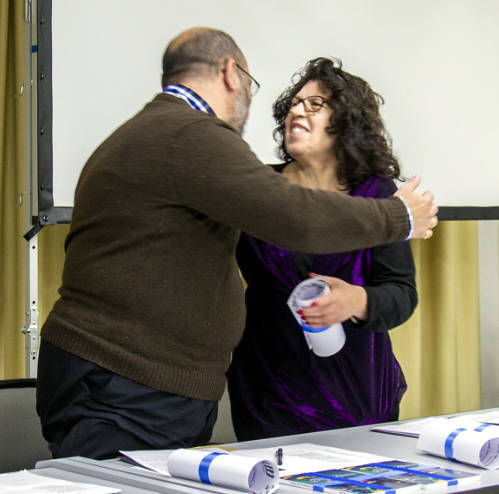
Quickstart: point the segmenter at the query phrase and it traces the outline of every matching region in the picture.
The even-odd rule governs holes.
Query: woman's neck
[[[347,194],[349,192],[339,182],[337,172],[337,163],[334,159],[334,162],[322,163],[316,163],[293,161],[286,166],[283,171],[283,175],[291,182],[307,188],[331,191]]]

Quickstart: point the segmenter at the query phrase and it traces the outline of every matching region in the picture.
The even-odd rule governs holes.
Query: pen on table
[[[282,448],[278,448],[275,454],[277,461],[277,465],[282,465],[283,452]]]

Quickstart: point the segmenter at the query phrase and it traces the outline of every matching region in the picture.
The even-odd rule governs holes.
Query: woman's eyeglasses
[[[316,113],[327,104],[329,103],[329,100],[321,96],[311,96],[304,98],[295,97],[292,99],[290,109],[302,103],[303,103],[305,111],[309,113]]]

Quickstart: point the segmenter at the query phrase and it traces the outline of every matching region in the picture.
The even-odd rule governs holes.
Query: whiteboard
[[[232,36],[246,55],[251,73],[262,86],[253,101],[244,137],[263,163],[276,163],[271,105],[290,82],[292,74],[310,59],[321,56],[341,58],[346,70],[365,79],[385,100],[382,113],[405,177],[418,173],[423,176],[422,189],[432,189],[439,206],[499,206],[499,55],[499,0],[182,0],[52,0],[53,197],[54,207],[72,207],[74,190],[81,168],[95,148],[116,128],[137,112],[161,90],[161,59],[167,43],[183,30],[197,25],[221,29]],[[39,52],[44,49],[39,38]]]

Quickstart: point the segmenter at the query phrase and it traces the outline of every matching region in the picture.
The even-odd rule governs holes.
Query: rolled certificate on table
[[[417,448],[427,453],[476,466],[488,469],[495,469],[499,467],[499,427],[455,419],[437,419],[423,428],[419,437]]]
[[[310,307],[313,302],[329,292],[329,286],[326,281],[320,278],[310,278],[299,283],[292,292],[287,302],[296,320],[303,330],[305,338],[309,347],[317,356],[324,357],[330,356],[341,350],[344,345],[346,338],[342,323],[337,323],[330,326],[319,328],[314,328],[305,324],[298,313],[301,308]]]
[[[178,449],[170,455],[167,465],[170,476],[176,477],[257,494],[269,494],[276,490],[279,484],[279,471],[277,466],[271,461],[253,458],[236,456],[220,453],[215,453],[199,450]]]

